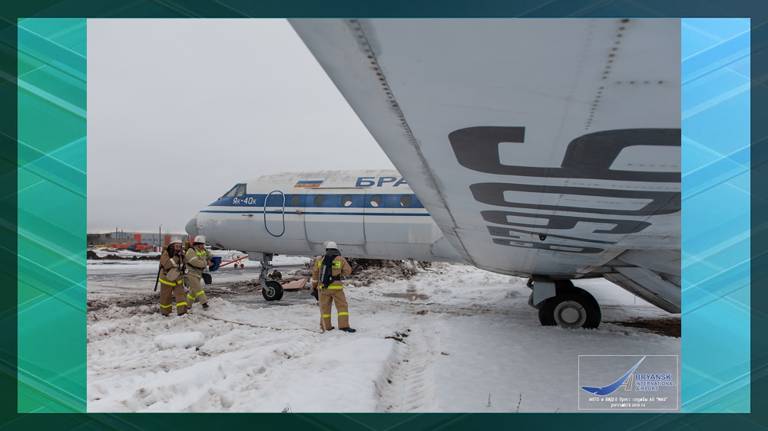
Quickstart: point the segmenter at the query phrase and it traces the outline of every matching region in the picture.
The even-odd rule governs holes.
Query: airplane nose
[[[198,235],[199,233],[198,228],[197,221],[196,217],[194,217],[190,220],[189,220],[185,227],[185,230],[190,237],[194,237]]]

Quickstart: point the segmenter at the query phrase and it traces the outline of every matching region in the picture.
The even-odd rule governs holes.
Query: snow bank
[[[159,258],[160,253],[152,251],[144,252],[137,252],[129,250],[122,249],[118,250],[114,249],[88,249],[92,252],[99,258],[105,258],[109,256],[113,256],[119,259],[147,258]]]
[[[308,264],[311,262],[312,258],[301,256],[290,256],[278,255],[273,258],[272,264],[275,266],[281,265],[285,266],[298,265]]]
[[[161,349],[183,348],[198,347],[204,344],[205,340],[204,334],[200,332],[181,332],[179,333],[171,333],[159,335],[154,338],[154,342],[157,347]]]

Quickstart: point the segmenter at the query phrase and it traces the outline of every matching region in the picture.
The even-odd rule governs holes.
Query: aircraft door
[[[264,203],[263,220],[265,231],[270,235],[277,238],[282,237],[286,231],[285,214],[286,196],[281,190],[274,190],[266,195]]]

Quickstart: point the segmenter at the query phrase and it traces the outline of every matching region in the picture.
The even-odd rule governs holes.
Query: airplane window
[[[242,196],[246,194],[246,184],[237,184],[225,194],[221,197],[223,198],[227,198],[236,197]]]
[[[353,203],[353,197],[350,195],[344,195],[341,200],[344,207],[351,207]]]
[[[412,206],[412,198],[413,197],[405,195],[407,196],[402,196],[400,199],[400,206],[404,208],[407,208]]]
[[[325,196],[323,195],[317,195],[316,197],[315,195],[314,202],[315,206],[322,206],[324,201],[325,201]]]
[[[290,200],[290,202],[289,206],[293,207],[297,207],[301,206],[301,196],[299,195],[293,195]]]
[[[226,198],[228,198],[237,196],[237,191],[239,190],[240,186],[240,184],[233,186],[227,193],[226,193],[221,197]]]
[[[377,195],[376,196],[372,196],[370,199],[370,206],[373,207],[379,207],[381,204],[381,200],[382,202],[381,196]]]

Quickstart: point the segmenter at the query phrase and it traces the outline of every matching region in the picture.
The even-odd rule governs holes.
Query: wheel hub
[[[554,313],[555,321],[559,326],[567,328],[575,328],[582,327],[586,321],[587,313],[582,305],[575,301],[568,300],[560,303],[555,308]]]

